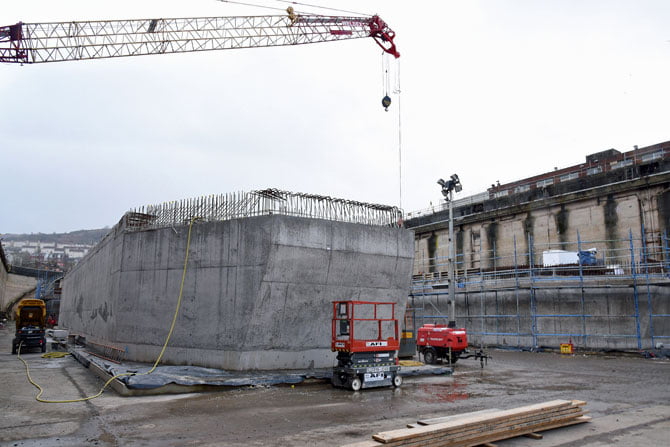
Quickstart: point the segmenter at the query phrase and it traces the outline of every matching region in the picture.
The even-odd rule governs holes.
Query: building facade
[[[471,342],[484,345],[509,345],[524,348],[555,347],[570,340],[583,349],[651,349],[670,342],[670,238],[670,141],[623,153],[612,149],[587,156],[585,163],[502,185],[493,185],[484,193],[454,201],[455,301],[457,325],[467,327]],[[449,311],[448,272],[451,265],[449,258],[448,209],[445,205],[439,210],[408,219],[405,226],[415,231],[415,254],[413,287],[410,299],[416,324],[443,322]]]
[[[513,265],[515,253],[517,265],[541,264],[542,251],[549,249],[575,250],[580,239],[596,247],[604,262],[618,258],[621,251],[629,248],[631,236],[638,248],[645,247],[657,257],[663,246],[663,237],[670,229],[670,141],[623,153],[612,149],[588,156],[585,163],[502,185],[493,185],[486,193],[454,201],[454,227],[458,269],[462,271],[476,269],[488,270]],[[436,212],[410,219],[405,224],[416,232],[414,275],[442,272],[446,267],[441,261],[448,257],[448,211],[445,206]],[[525,253],[525,258],[519,260],[519,253]]]

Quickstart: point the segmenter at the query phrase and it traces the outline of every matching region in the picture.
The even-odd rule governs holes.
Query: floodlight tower
[[[456,328],[455,319],[455,252],[453,238],[454,240],[453,221],[453,193],[462,191],[462,187],[460,180],[457,174],[453,174],[448,181],[440,179],[436,182],[442,187],[442,193],[449,205],[449,215],[448,248],[449,253],[448,258],[449,298],[451,305],[450,319],[448,325],[451,328]]]

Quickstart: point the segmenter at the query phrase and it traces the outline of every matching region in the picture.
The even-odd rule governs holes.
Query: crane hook
[[[387,94],[382,100],[382,104],[386,111],[388,112],[388,108],[391,104],[391,99]]]

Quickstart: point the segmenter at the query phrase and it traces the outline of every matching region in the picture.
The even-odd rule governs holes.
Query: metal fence
[[[630,233],[627,239],[598,241],[577,241],[559,246],[562,250],[578,252],[596,248],[596,254],[585,263],[583,257],[575,256],[576,262],[547,265],[545,253],[558,248],[556,244],[536,245],[530,238],[527,251],[518,250],[516,239],[512,255],[498,256],[495,249],[481,253],[483,259],[488,259],[489,268],[465,268],[462,255],[456,255],[456,303],[464,313],[456,316],[457,321],[467,320],[471,325],[468,329],[468,334],[481,337],[505,337],[515,339],[518,347],[524,343],[522,339],[531,340],[533,347],[541,345],[542,340],[561,338],[574,339],[582,346],[603,346],[608,340],[628,341],[631,347],[655,346],[670,339],[670,240],[667,233],[661,236],[645,234],[644,228],[640,237],[636,238]],[[414,267],[416,271],[431,268],[431,272],[414,275],[410,297],[410,310],[416,318],[416,326],[425,322],[447,321],[448,277],[448,258],[436,257]],[[605,295],[615,289],[627,299],[624,305],[611,309],[593,304],[600,295]],[[558,297],[569,295],[578,298],[570,312],[549,311],[553,304],[562,305]],[[507,307],[500,304],[502,295],[510,298]],[[570,328],[568,331],[547,330],[548,327]],[[602,331],[602,326],[609,326],[609,331]],[[612,341],[612,345],[622,344]]]
[[[397,207],[367,203],[310,194],[289,192],[276,189],[267,189],[249,192],[239,192],[193,198],[142,207],[130,211],[124,218],[126,229],[141,229],[162,228],[186,224],[193,219],[208,221],[221,221],[248,217],[270,215],[274,214],[336,221],[369,225],[397,227],[402,224],[402,211]]]

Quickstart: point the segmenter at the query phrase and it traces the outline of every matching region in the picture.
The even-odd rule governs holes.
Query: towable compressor
[[[337,353],[337,366],[333,368],[332,385],[357,391],[363,388],[390,386],[399,387],[402,383],[402,378],[399,374],[400,368],[398,360],[399,338],[398,321],[395,317],[395,302],[346,301],[335,301],[333,306],[331,350]]]
[[[416,344],[418,352],[423,356],[425,363],[430,364],[435,364],[439,359],[444,359],[452,364],[456,363],[459,359],[472,358],[479,359],[483,368],[484,362],[490,357],[481,350],[478,350],[472,353],[467,350],[468,344],[467,333],[465,328],[458,328],[437,324],[424,324],[418,331]]]

